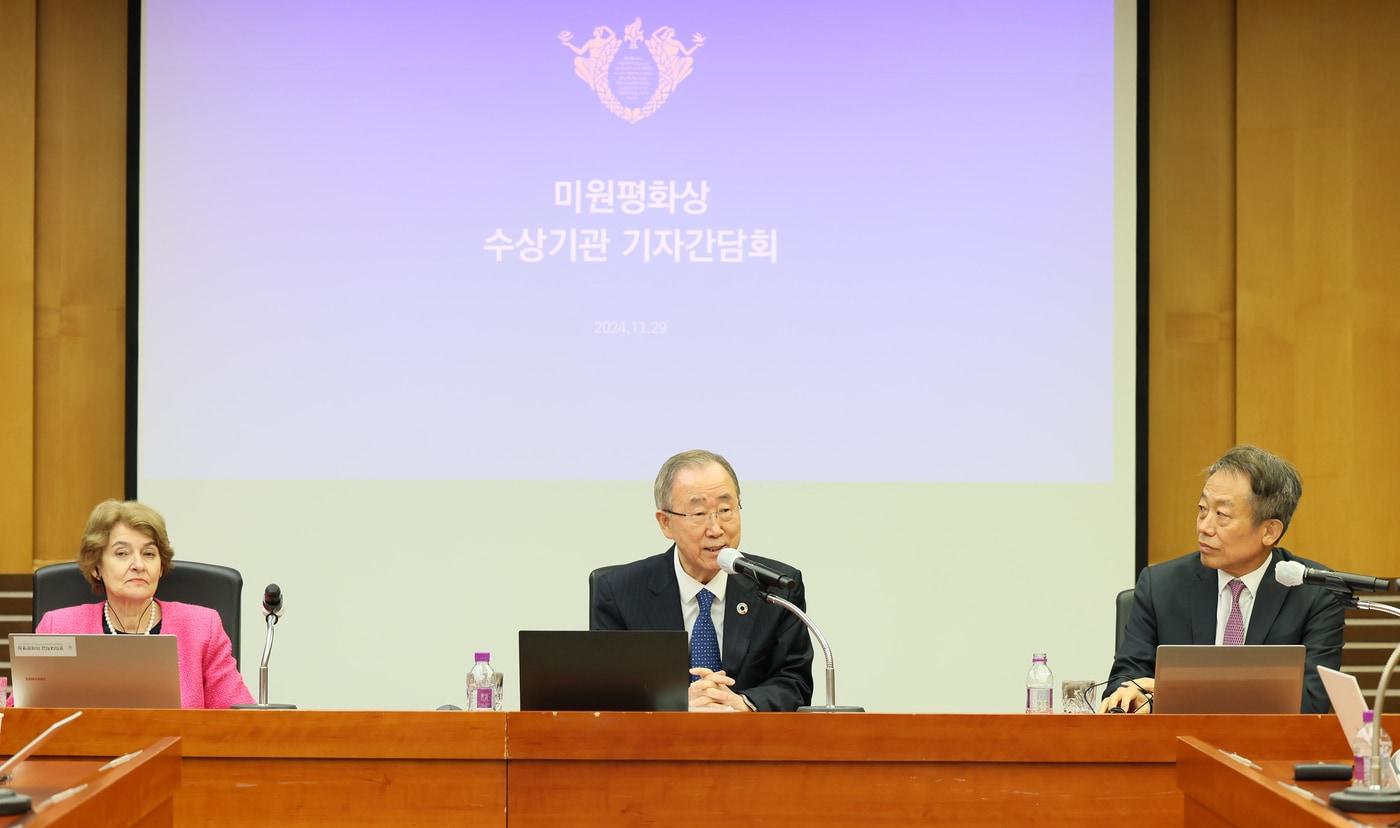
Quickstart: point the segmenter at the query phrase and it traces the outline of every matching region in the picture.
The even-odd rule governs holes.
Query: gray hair
[[[720,465],[728,474],[734,484],[736,498],[740,493],[739,481],[731,465],[723,456],[709,451],[696,449],[678,453],[664,462],[655,480],[654,493],[656,508],[663,511],[671,508],[672,489],[675,477],[682,469],[702,467],[714,463]]]
[[[1229,450],[1206,470],[1207,477],[1221,471],[1232,471],[1247,477],[1251,490],[1251,503],[1255,526],[1266,520],[1276,519],[1281,521],[1285,533],[1288,527],[1302,493],[1301,479],[1296,469],[1284,459],[1253,445],[1241,444]]]

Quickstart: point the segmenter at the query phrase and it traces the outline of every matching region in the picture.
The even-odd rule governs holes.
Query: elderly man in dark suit
[[[656,519],[664,536],[674,542],[666,552],[605,572],[596,581],[589,622],[592,629],[641,630],[685,629],[690,636],[692,665],[689,704],[692,709],[747,711],[789,711],[810,703],[812,691],[811,666],[813,651],[808,632],[794,615],[764,600],[755,584],[746,577],[729,577],[716,562],[720,549],[740,547],[740,488],[732,467],[721,455],[699,450],[677,454],[664,463],[654,483]],[[805,610],[804,590],[800,572],[775,560],[745,556],[793,578],[793,588],[774,591]]]
[[[1139,577],[1122,647],[1116,656],[1100,711],[1118,708],[1131,712],[1150,711],[1149,696],[1153,688],[1156,647],[1160,644],[1305,644],[1306,650],[1302,713],[1326,713],[1329,706],[1316,666],[1339,668],[1345,610],[1323,587],[1308,585],[1290,588],[1277,583],[1274,569],[1280,561],[1295,560],[1315,569],[1322,566],[1276,547],[1288,526],[1302,492],[1297,470],[1284,460],[1257,447],[1243,445],[1233,448],[1211,466],[1198,503],[1198,551],[1144,570]]]

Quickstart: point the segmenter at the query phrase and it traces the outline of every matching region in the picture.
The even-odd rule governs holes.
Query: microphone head
[[[282,594],[280,588],[275,582],[267,586],[265,590],[263,602],[263,607],[265,611],[271,614],[275,614],[280,612],[282,608]]]
[[[1276,580],[1281,584],[1288,587],[1303,585],[1306,568],[1302,563],[1295,561],[1280,561],[1275,568]]]
[[[721,569],[730,574],[737,574],[734,567],[735,563],[739,558],[743,557],[742,553],[735,549],[727,547],[720,550],[717,557],[717,563]]]

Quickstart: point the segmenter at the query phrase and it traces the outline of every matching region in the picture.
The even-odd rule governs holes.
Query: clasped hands
[[[690,674],[700,677],[689,685],[689,709],[693,711],[728,712],[750,712],[750,708],[742,695],[731,690],[734,679],[726,675],[723,670],[713,671],[703,667],[689,669]]]

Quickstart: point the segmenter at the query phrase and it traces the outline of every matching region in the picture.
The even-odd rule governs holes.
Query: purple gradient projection
[[[746,477],[773,480],[1092,482],[1112,479],[1113,7],[1109,0],[874,4],[333,2],[147,3],[144,8],[141,188],[140,471],[164,479],[639,479],[675,450],[703,445],[741,458]],[[655,74],[656,84],[685,71],[655,111],[629,123],[578,70],[577,51],[604,25],[620,38],[637,17],[646,38],[668,25],[680,47]],[[555,204],[556,182],[705,182],[705,213],[581,214]],[[682,262],[624,254],[628,238],[649,231],[775,231],[777,260]],[[606,261],[571,261],[566,248],[535,263],[483,248],[491,235],[606,230]],[[641,107],[648,45],[623,44],[603,82],[629,83],[619,105]]]

